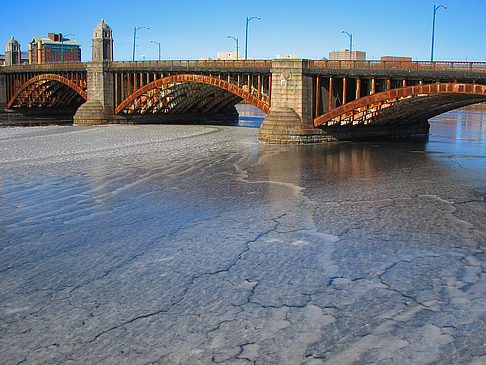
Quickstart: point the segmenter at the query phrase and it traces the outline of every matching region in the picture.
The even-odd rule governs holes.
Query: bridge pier
[[[113,73],[107,72],[108,66],[108,62],[100,61],[87,62],[87,102],[80,106],[74,116],[74,125],[87,125],[110,124],[115,122],[113,88]]]
[[[139,124],[181,124],[206,123],[226,125],[233,125],[238,123],[238,112],[234,106],[230,112],[222,113],[205,114],[203,113],[180,113],[174,114],[170,113],[164,114],[165,113],[157,114],[130,114],[122,117],[116,116],[120,119],[116,123]]]
[[[373,125],[369,126],[363,125],[332,127],[323,127],[324,131],[330,134],[338,140],[363,140],[386,139],[414,138],[421,140],[428,137],[430,126],[427,119],[426,119],[409,124],[398,124],[400,123],[385,125]]]
[[[111,28],[102,20],[95,28],[93,32],[92,47],[92,61],[87,63],[87,101],[79,107],[73,119],[74,125],[91,125],[115,123],[120,117],[115,117],[114,94],[114,78],[113,73],[108,72],[109,65],[113,60],[113,41]]]
[[[314,128],[313,119],[312,103],[308,101],[312,100],[312,77],[304,74],[304,70],[309,67],[308,60],[296,59],[274,59],[272,63],[271,73],[272,73],[270,112],[264,120],[260,128],[259,135],[259,141],[271,143],[314,143],[333,140],[331,136],[327,134],[321,129]]]

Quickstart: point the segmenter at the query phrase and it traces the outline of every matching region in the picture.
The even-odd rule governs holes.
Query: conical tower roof
[[[95,27],[94,31],[101,30],[111,30],[111,29],[104,21],[104,19],[101,19],[101,22]]]
[[[7,43],[7,45],[17,45],[19,44],[17,40],[12,36],[10,40]]]

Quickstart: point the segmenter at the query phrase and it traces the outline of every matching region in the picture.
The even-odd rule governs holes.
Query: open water
[[[165,125],[76,127],[59,126],[0,129],[0,364],[213,364],[486,364],[486,113],[474,111],[455,111],[433,119],[429,142],[349,142],[302,146],[257,144],[259,114],[245,113],[239,127]]]

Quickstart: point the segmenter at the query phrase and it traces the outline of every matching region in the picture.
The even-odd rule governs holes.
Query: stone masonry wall
[[[87,93],[88,97],[88,101],[94,100],[98,100],[102,105],[106,109],[114,110],[113,79],[113,74],[105,71],[108,65],[103,62],[88,62],[87,67],[88,89]]]
[[[303,124],[302,127],[307,128],[313,128],[312,109],[312,105],[307,101],[312,100],[312,82],[311,77],[303,76],[303,70],[308,67],[308,61],[299,59],[277,59],[272,61],[272,82],[271,105],[272,110],[278,110],[284,108],[292,108],[301,119]]]
[[[79,108],[74,117],[74,124],[84,124],[88,125],[113,123],[116,118],[114,114],[113,74],[106,71],[108,64],[107,62],[88,62],[87,67],[87,78],[88,84],[87,97],[87,101]]]
[[[304,71],[308,66],[308,60],[296,59],[277,59],[272,61],[272,67],[271,110],[261,125],[259,135],[259,141],[270,143],[314,143],[329,140],[329,136],[323,133],[321,129],[314,129],[312,113],[312,77],[304,75]]]

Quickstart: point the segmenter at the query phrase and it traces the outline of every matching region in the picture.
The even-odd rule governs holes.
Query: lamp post
[[[433,19],[432,34],[431,54],[431,62],[433,62],[434,54],[434,45],[435,31],[435,27],[436,13],[438,9],[442,8],[447,9],[447,6],[441,5],[438,6],[434,5]]]
[[[235,40],[236,44],[236,58],[238,61],[239,55],[239,41],[237,37],[229,36],[226,37],[229,38],[230,38]]]
[[[247,60],[247,53],[248,29],[248,25],[251,20],[256,19],[261,20],[261,18],[259,17],[246,17],[245,37],[245,60]]]
[[[351,34],[346,31],[342,31],[341,33],[346,34],[348,35],[350,40],[349,41],[349,46],[350,56],[350,60],[352,60],[352,34]]]
[[[158,45],[158,60],[159,62],[161,58],[160,51],[161,47],[160,42],[155,41],[151,40],[150,42],[154,43]]]
[[[145,26],[140,27],[136,27],[135,25],[134,29],[133,46],[133,50],[132,61],[135,61],[135,56],[136,38],[136,34],[137,30],[142,29],[151,29],[148,27],[143,27]]]
[[[68,33],[70,34],[62,35],[61,33],[61,63],[65,62],[64,61],[64,52],[63,48],[64,38],[66,36],[73,36],[76,34]]]

